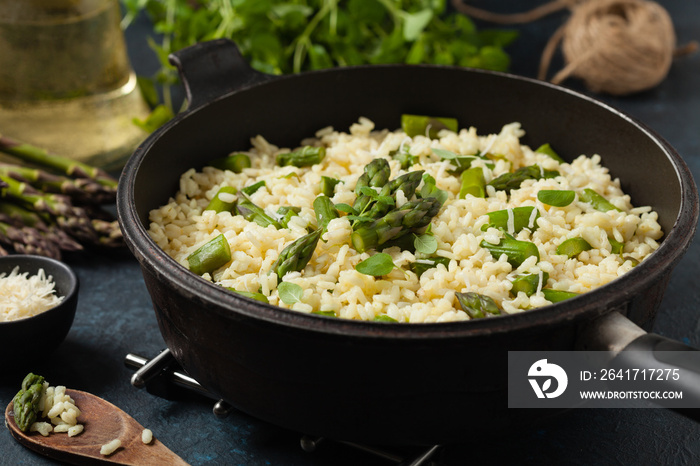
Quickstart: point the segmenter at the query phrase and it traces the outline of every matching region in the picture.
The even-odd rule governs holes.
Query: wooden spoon
[[[84,431],[75,437],[68,437],[66,433],[51,433],[46,438],[37,432],[22,432],[15,422],[12,401],[7,407],[5,414],[6,424],[14,438],[26,447],[48,457],[75,465],[100,464],[149,465],[186,465],[188,464],[155,438],[148,445],[142,442],[141,437],[144,427],[121,409],[99,397],[83,391],[69,389],[65,390],[82,412],[77,422],[84,425]],[[119,438],[122,446],[109,456],[100,454],[101,446]]]

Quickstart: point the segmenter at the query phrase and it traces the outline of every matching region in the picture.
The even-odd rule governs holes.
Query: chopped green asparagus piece
[[[427,198],[408,202],[370,223],[363,223],[352,233],[351,240],[354,248],[359,252],[363,252],[367,250],[376,248],[389,241],[413,232],[429,224],[431,220],[438,212],[441,206],[440,201],[435,198]]]
[[[273,226],[277,229],[281,229],[283,226],[264,211],[265,210],[254,204],[247,196],[243,195],[238,200],[236,207],[236,213],[243,216],[246,220],[254,222],[263,227]]]
[[[565,162],[552,148],[549,143],[545,143],[535,150],[535,152],[544,154],[555,160],[560,163],[565,163]]]
[[[317,310],[313,311],[311,311],[311,314],[319,315],[323,316],[336,318],[337,316],[335,312],[331,310],[324,311],[322,310],[315,311]]]
[[[290,166],[302,167],[311,166],[320,163],[326,155],[326,148],[324,147],[305,146],[298,150],[290,152],[281,153],[277,155],[277,165],[282,166]]]
[[[590,204],[594,209],[602,212],[606,212],[610,210],[622,211],[598,193],[592,189],[587,188],[582,191],[584,192],[579,193],[579,198],[582,202],[586,202]]]
[[[494,259],[498,259],[501,255],[505,254],[509,263],[515,268],[519,267],[528,257],[535,256],[538,262],[540,257],[538,247],[532,242],[516,240],[511,236],[506,234],[506,236],[500,240],[499,244],[492,244],[482,239],[480,246],[486,249],[490,252]]]
[[[402,114],[401,121],[402,130],[410,137],[414,137],[418,135],[422,135],[434,139],[438,138],[439,130],[446,129],[456,133],[458,130],[458,122],[456,118],[442,117],[437,117],[409,114]]]
[[[278,221],[282,228],[288,228],[288,224],[292,217],[297,216],[301,210],[301,208],[292,206],[293,207],[287,206],[280,206],[276,212],[279,217]]]
[[[441,206],[447,201],[448,197],[448,193],[445,191],[438,188],[436,184],[436,180],[432,176],[425,172],[422,176],[423,182],[423,186],[418,194],[420,198],[426,199],[427,198],[435,198],[439,201]]]
[[[565,255],[569,258],[577,257],[581,252],[591,250],[592,246],[585,240],[581,237],[573,237],[575,238],[570,238],[562,242],[556,249],[557,254]]]
[[[458,198],[463,199],[468,195],[481,198],[485,198],[485,188],[486,184],[482,167],[472,167],[462,172],[460,176],[461,180],[461,186]]]
[[[321,176],[320,189],[320,193],[328,197],[333,197],[335,190],[336,185],[342,182],[342,181],[338,179],[325,176]]]
[[[245,187],[241,189],[241,193],[245,194],[247,196],[251,196],[261,188],[265,186],[266,186],[266,184],[264,180],[262,180]]]
[[[501,210],[488,213],[489,223],[482,226],[482,231],[486,231],[490,227],[498,228],[509,233],[519,233],[522,229],[527,228],[534,232],[538,227],[537,220],[540,216],[539,210],[532,206],[521,206],[508,209]],[[509,223],[512,218],[512,223],[509,228]],[[512,226],[512,232],[510,231]]]
[[[548,289],[543,289],[542,291],[544,298],[553,303],[559,302],[579,296],[579,294],[577,293],[558,290]]]
[[[546,170],[538,165],[532,165],[530,166],[522,167],[513,172],[505,173],[492,180],[488,185],[492,186],[497,190],[502,190],[510,193],[511,190],[520,188],[523,181],[528,180],[533,180],[553,178],[560,175],[558,171],[552,170]]]
[[[539,201],[545,204],[556,207],[564,207],[569,205],[575,200],[575,192],[571,190],[541,190],[536,194]]]
[[[269,273],[277,273],[278,283],[282,282],[283,277],[289,272],[303,270],[312,257],[318,242],[323,232],[321,228],[299,238],[288,245],[282,250],[278,258],[271,268]]]
[[[326,230],[330,221],[340,216],[329,197],[322,195],[314,199],[313,206],[317,222],[318,228],[324,231]]]
[[[208,205],[204,210],[213,210],[217,213],[227,211],[232,212],[236,204],[236,200],[235,195],[237,191],[234,187],[224,186],[220,188],[216,194],[211,200]]]
[[[364,211],[363,215],[371,219],[377,219],[388,212],[396,206],[396,195],[399,190],[403,192],[405,197],[409,199],[414,196],[416,189],[421,182],[424,170],[406,173],[395,178],[384,185],[379,194],[379,199],[370,203],[370,208]],[[383,199],[390,199],[392,201],[388,203],[383,201]]]
[[[426,271],[432,268],[436,268],[438,264],[442,264],[446,269],[449,265],[450,259],[444,257],[439,256],[435,256],[410,263],[409,267],[419,278]]]
[[[187,259],[190,271],[199,275],[210,273],[228,263],[231,259],[231,253],[229,243],[223,234],[221,234],[203,245],[188,256]]]
[[[233,153],[228,156],[212,160],[209,164],[211,166],[223,170],[228,170],[237,173],[241,173],[246,168],[250,168],[252,165],[250,158],[246,153]]]
[[[387,315],[383,314],[381,315],[375,316],[373,320],[375,322],[383,322],[395,323],[399,322],[395,319]]]
[[[264,294],[256,292],[240,291],[230,287],[225,287],[230,291],[245,297],[266,303],[270,303],[268,299]]]
[[[20,390],[13,399],[13,407],[15,422],[22,432],[26,432],[34,422],[38,419],[41,409],[40,402],[44,387],[44,377],[29,373],[23,380]]]
[[[501,314],[501,310],[493,299],[487,296],[472,292],[461,293],[457,292],[456,296],[463,310],[472,318],[482,318],[494,316]]]
[[[623,256],[622,259],[626,261],[631,261],[633,266],[636,267],[638,264],[639,266],[639,260],[636,259],[630,256]]]
[[[399,149],[391,151],[389,154],[393,159],[398,161],[400,165],[401,169],[406,170],[419,161],[419,156],[411,155],[410,151],[410,147],[407,145],[402,145]]]
[[[542,274],[536,273],[525,274],[517,276],[513,281],[513,286],[509,293],[513,296],[517,296],[518,292],[524,292],[528,297],[536,293],[538,289],[542,290],[542,287],[546,285],[549,275],[547,272],[542,272]]]
[[[608,239],[611,246],[611,252],[614,254],[621,254],[623,251],[624,247],[624,243],[620,242],[613,238],[613,237],[609,236]]]

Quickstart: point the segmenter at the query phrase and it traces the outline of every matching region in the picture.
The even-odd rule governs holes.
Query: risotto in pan
[[[663,234],[655,212],[648,206],[635,207],[603,165],[599,155],[582,155],[565,163],[546,142],[535,150],[519,142],[525,131],[518,123],[505,124],[498,134],[478,134],[476,128],[457,128],[455,120],[404,114],[400,130],[376,129],[372,121],[362,117],[345,132],[325,127],[295,148],[279,148],[260,135],[252,139],[250,148],[215,161],[200,170],[191,169],[181,176],[179,189],[167,204],[150,212],[150,235],[160,248],[185,267],[232,292],[295,311],[348,319],[412,323],[457,321],[523,312],[585,293],[626,273],[653,252]]]

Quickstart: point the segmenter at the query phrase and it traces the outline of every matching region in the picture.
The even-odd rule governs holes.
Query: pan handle
[[[219,39],[196,44],[168,55],[170,63],[177,68],[183,83],[188,103],[187,112],[192,111],[224,95],[278,77],[274,75],[262,73],[252,68],[243,57],[235,43],[227,39]]]
[[[651,381],[650,389],[682,391],[684,404],[693,405],[700,405],[700,359],[698,349],[656,334],[648,333],[618,312],[610,312],[588,323],[579,333],[577,349],[589,351],[606,351],[610,356],[609,366],[618,369],[651,369],[671,372],[675,369],[683,369],[683,376],[677,380],[665,378],[657,384]],[[670,408],[694,420],[700,421],[700,409],[680,409]],[[659,400],[659,404],[663,406],[663,400]]]

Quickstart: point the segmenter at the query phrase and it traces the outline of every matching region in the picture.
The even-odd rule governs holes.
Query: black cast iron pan
[[[651,328],[671,271],[692,240],[698,220],[698,195],[691,174],[679,155],[651,129],[602,103],[560,87],[506,74],[447,67],[393,65],[335,69],[278,77],[261,74],[248,67],[232,43],[224,40],[196,45],[171,57],[185,83],[190,108],[147,139],[130,158],[120,180],[117,207],[126,242],[140,263],[165,342],[179,363],[203,386],[245,412],[275,424],[309,434],[379,444],[436,444],[473,438],[474,432],[495,432],[521,426],[553,411],[506,409],[507,351],[527,350],[622,349],[632,342],[647,348],[657,344],[657,337],[644,336],[643,329]],[[251,137],[261,134],[278,146],[293,146],[326,125],[345,130],[362,115],[374,120],[377,128],[397,128],[402,112],[457,117],[461,126],[475,126],[481,134],[499,131],[503,124],[519,120],[528,134],[522,142],[533,147],[549,141],[568,161],[579,155],[598,153],[636,205],[653,205],[666,234],[659,250],[628,274],[592,292],[553,306],[515,315],[459,323],[406,325],[348,321],[293,312],[233,295],[185,270],[155,245],[146,232],[149,211],[165,203],[176,192],[180,175],[190,168],[201,168],[207,161],[247,147]]]

